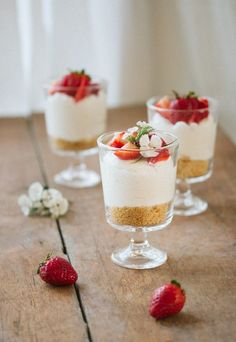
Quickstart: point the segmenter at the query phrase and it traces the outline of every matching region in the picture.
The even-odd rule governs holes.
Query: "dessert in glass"
[[[113,227],[120,230],[133,233],[133,236],[128,247],[120,249],[112,253],[112,261],[117,264],[124,267],[136,269],[144,269],[153,268],[159,266],[165,262],[167,258],[167,254],[151,246],[146,238],[147,232],[160,230],[170,224],[173,216],[173,203],[175,191],[176,172],[178,143],[177,139],[173,134],[156,130],[145,122],[137,122],[136,126],[120,132],[112,132],[106,133],[98,138],[99,155],[106,217],[107,222]]]
[[[175,91],[174,96],[154,97],[147,101],[148,113],[148,118],[151,125],[170,132],[177,136],[179,140],[179,151],[177,169],[177,186],[175,202],[175,214],[187,216],[195,215],[203,212],[207,209],[208,203],[198,197],[192,195],[190,184],[195,183],[202,182],[208,179],[212,174],[214,150],[218,116],[218,103],[215,99],[208,97],[199,97],[193,92],[189,92],[187,95],[181,96]]]
[[[90,76],[83,70],[79,71],[71,71],[60,79],[52,82],[46,88],[46,109],[45,113],[46,121],[46,128],[52,150],[57,154],[77,158],[77,163],[62,171],[54,177],[54,181],[59,184],[77,188],[81,188],[94,186],[100,182],[100,177],[94,170],[88,170],[84,161],[84,157],[97,153],[97,148],[96,141],[99,135],[105,131],[106,123],[106,83],[104,80]]]

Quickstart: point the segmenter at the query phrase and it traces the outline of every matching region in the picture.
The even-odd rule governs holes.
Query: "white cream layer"
[[[152,206],[166,203],[172,200],[175,192],[175,187],[176,167],[174,167],[171,156],[168,160],[159,162],[153,165],[149,165],[145,159],[137,161],[124,161],[115,156],[113,152],[107,152],[104,157],[100,160],[104,199],[105,205],[113,207],[135,207]]]
[[[193,160],[207,160],[213,157],[214,151],[215,140],[217,124],[211,114],[205,119],[200,122],[199,124],[195,123],[188,124],[184,122],[180,121],[173,125],[173,124],[164,118],[158,113],[156,113],[151,117],[150,124],[157,129],[168,131],[172,133],[179,138],[179,157],[186,156]]]
[[[55,138],[71,141],[75,141],[94,138],[105,131],[106,119],[106,96],[104,92],[100,91],[98,95],[91,95],[77,102],[75,102],[74,98],[65,94],[57,93],[47,98],[46,111],[46,121],[47,131],[49,135]]]

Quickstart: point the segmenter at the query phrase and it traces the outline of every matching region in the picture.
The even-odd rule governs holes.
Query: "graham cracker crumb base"
[[[127,225],[136,227],[153,226],[157,225],[164,222],[167,217],[168,212],[170,207],[170,202],[162,204],[148,207],[107,207],[107,211],[110,221],[115,224],[122,225]]]
[[[183,157],[179,159],[178,158],[177,173],[177,178],[182,179],[183,179],[202,176],[206,174],[208,172],[209,168],[209,161],[207,160],[191,160],[191,159],[187,157]]]
[[[80,150],[84,150],[96,147],[96,145],[97,137],[90,139],[84,139],[76,141],[69,141],[57,138],[51,137],[50,136],[50,140],[52,147],[58,150],[75,151]]]

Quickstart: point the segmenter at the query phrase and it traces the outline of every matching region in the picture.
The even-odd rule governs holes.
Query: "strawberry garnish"
[[[127,142],[124,140],[122,140],[122,138],[125,133],[124,131],[122,132],[121,132],[113,138],[113,139],[109,144],[109,146],[117,148],[120,148],[124,146]]]
[[[86,89],[87,77],[86,75],[82,75],[80,84],[75,96],[75,98],[76,102],[80,100],[86,96]]]
[[[137,146],[133,144],[130,142],[129,142],[125,144],[125,145],[115,152],[114,153],[117,157],[123,160],[130,160],[137,159],[140,155],[139,150],[137,150]],[[129,150],[124,150],[127,149]]]
[[[156,104],[156,106],[162,108],[166,109],[170,108],[170,104],[171,102],[169,97],[167,96],[165,96],[161,98]]]
[[[65,259],[57,256],[53,257],[52,258],[50,254],[48,254],[46,258],[43,262],[41,262],[38,268],[37,273],[40,275],[41,279],[47,283],[58,286],[62,286],[74,284],[76,281],[78,277],[77,273],[70,263]]]
[[[208,110],[203,111],[200,109],[205,109],[209,107],[207,99],[203,99],[199,98],[192,90],[186,95],[181,96],[174,90],[175,99],[170,100],[168,105],[167,97],[163,97],[155,106],[162,109],[158,113],[168,120],[173,124],[179,121],[187,122],[188,124],[193,122],[198,123],[207,117],[209,114]],[[162,110],[166,108],[168,110]]]
[[[127,131],[123,131],[119,133],[116,133],[112,140],[108,144],[108,146],[116,148],[114,155],[123,160],[132,160],[137,159],[139,160],[145,158],[146,161],[151,164],[156,164],[157,162],[164,161],[168,159],[170,155],[168,147],[166,142],[154,129],[154,128],[145,122],[140,121],[136,123],[136,127],[129,128]]]
[[[186,299],[184,290],[182,289],[180,285],[176,280],[172,280],[170,284],[166,284],[155,290],[149,307],[149,314],[157,319],[160,319],[177,314],[181,311],[185,303],[185,299]]]
[[[153,157],[151,157],[147,158],[147,159],[150,165],[151,164],[156,164],[158,162],[167,160],[170,156],[169,150],[168,149],[164,149],[162,150],[161,150],[157,156]]]
[[[81,100],[85,97],[92,94],[97,95],[99,91],[99,85],[91,82],[91,78],[87,73],[86,75],[85,70],[80,70],[82,71],[72,71],[68,74],[64,76],[60,81],[54,82],[48,92],[51,96],[52,95],[58,92],[66,94],[66,95],[74,97],[76,102],[77,101]]]

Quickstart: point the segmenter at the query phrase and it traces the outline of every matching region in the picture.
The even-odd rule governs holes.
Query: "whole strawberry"
[[[48,254],[45,260],[39,264],[39,266],[37,272],[40,276],[42,280],[48,283],[53,285],[60,286],[70,285],[75,283],[78,277],[77,273],[70,263],[65,259],[57,256],[53,257],[52,258],[50,254]]]
[[[155,290],[149,307],[149,314],[157,319],[161,319],[170,316],[174,315],[181,311],[185,303],[185,293],[180,284],[176,280],[172,280],[170,284],[166,284]]]

